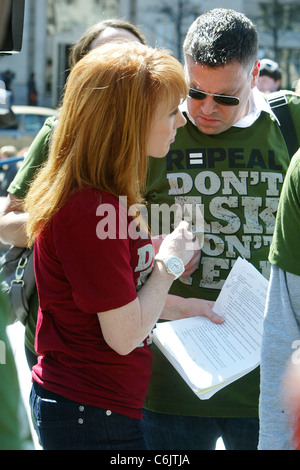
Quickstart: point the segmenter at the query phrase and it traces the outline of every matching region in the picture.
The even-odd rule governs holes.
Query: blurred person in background
[[[257,86],[260,91],[264,93],[271,93],[279,90],[281,86],[281,72],[278,63],[272,60],[268,59],[262,59],[260,62],[260,68]]]
[[[300,149],[292,159],[286,176],[280,198],[273,240],[270,248],[269,259],[271,266],[271,272],[265,310],[264,327],[261,354],[261,388],[259,408],[260,427],[259,450],[291,450],[295,448],[295,444],[293,436],[294,428],[294,419],[299,417],[299,392],[297,397],[295,384],[299,384],[300,344],[300,261],[299,239],[300,227]],[[289,368],[290,377],[287,384],[287,373],[288,363],[292,366],[294,361],[298,367]],[[291,378],[294,371],[294,384]],[[299,428],[297,434],[299,440]]]

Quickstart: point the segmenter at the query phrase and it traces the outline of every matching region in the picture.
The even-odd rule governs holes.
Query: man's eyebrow
[[[196,85],[191,79],[189,82],[190,89],[191,88],[192,88],[196,90],[203,91],[205,94],[205,92],[210,93],[227,96],[235,96],[235,95],[239,89],[239,87],[237,87],[234,91],[230,92],[224,92],[224,91],[216,93],[214,92],[207,92],[207,90],[203,90],[200,85]]]

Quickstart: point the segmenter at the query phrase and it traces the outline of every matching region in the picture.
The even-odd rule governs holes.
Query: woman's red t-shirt
[[[86,188],[75,193],[55,215],[50,223],[37,240],[34,249],[36,279],[40,305],[38,316],[36,338],[36,349],[39,355],[38,363],[33,369],[32,376],[34,380],[49,390],[77,402],[107,409],[135,418],[141,418],[143,406],[151,374],[152,356],[150,350],[150,339],[146,338],[144,342],[129,354],[124,356],[119,355],[107,345],[103,338],[97,313],[117,308],[127,304],[136,298],[138,288],[142,286],[152,269],[154,252],[151,240],[136,232],[136,237],[128,237],[128,228],[133,220],[116,198],[108,193]]]

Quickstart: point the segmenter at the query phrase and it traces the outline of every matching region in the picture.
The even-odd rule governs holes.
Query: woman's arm
[[[225,320],[212,310],[214,302],[200,299],[192,298],[185,299],[178,296],[171,295],[167,293],[173,281],[174,277],[166,272],[166,268],[158,263],[156,263],[153,271],[147,282],[139,292],[136,300],[120,308],[98,314],[100,323],[105,341],[117,352],[122,355],[128,354],[145,339],[152,329],[159,318],[163,319],[174,320],[195,316],[205,316],[215,323],[221,323]]]
[[[187,231],[188,226],[187,222],[182,221],[171,234],[167,235],[162,242],[159,248],[159,259],[155,262],[153,270],[143,287],[138,291],[137,298],[128,304],[116,309],[105,312],[98,313],[99,320],[104,338],[108,345],[117,352],[122,355],[128,354],[140,344],[149,334],[163,311],[169,289],[175,279],[174,275],[169,273],[162,259],[175,256],[181,259],[184,265],[188,264],[194,253],[193,234]]]
[[[165,267],[161,262],[155,264],[153,271],[144,286],[139,290],[137,298],[128,304],[119,308],[105,312],[98,313],[99,320],[104,338],[108,345],[118,353],[122,355],[128,354],[134,349],[148,336],[163,310],[166,300],[168,291],[175,277],[168,273]]]
[[[154,268],[145,285],[138,291],[137,298],[128,304],[119,308],[105,312],[98,313],[99,320],[104,338],[108,345],[121,355],[125,355],[129,353],[143,341],[151,331],[157,321],[161,317],[171,319],[183,318],[187,316],[206,315],[214,321],[218,322],[222,321],[220,317],[211,311],[212,303],[196,299],[182,299],[176,296],[168,296],[168,292],[175,278],[173,275],[168,273],[164,263],[160,261],[156,261]],[[181,258],[186,266],[194,256],[194,250],[191,246],[198,247],[197,243],[192,242],[193,235],[184,228],[186,223],[182,224],[164,239],[159,249],[160,257],[164,258],[168,256],[177,256]]]

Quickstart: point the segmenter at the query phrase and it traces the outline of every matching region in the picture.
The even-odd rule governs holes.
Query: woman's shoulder
[[[111,204],[115,206],[119,205],[119,199],[114,195],[106,191],[90,187],[85,186],[75,191],[69,199],[68,201],[70,204],[79,203],[83,203],[84,207],[87,208],[87,203],[91,203],[93,208],[95,205],[106,204]]]
[[[117,209],[119,205],[119,202],[116,196],[105,191],[101,191],[97,189],[89,187],[84,187],[74,191],[72,195],[68,199],[58,212],[56,215],[56,220],[61,220],[66,222],[66,220],[72,221],[82,219],[80,218],[85,217],[90,214],[96,215],[98,211],[98,208],[104,204],[108,204],[112,206]]]

